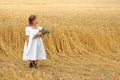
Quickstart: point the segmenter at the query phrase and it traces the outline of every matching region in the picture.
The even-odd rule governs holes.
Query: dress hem
[[[22,59],[25,60],[48,60],[46,59]]]

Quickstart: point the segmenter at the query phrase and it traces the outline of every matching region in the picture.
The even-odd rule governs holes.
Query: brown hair
[[[29,20],[29,25],[32,25],[33,23],[33,21],[38,17],[35,15],[30,15],[29,18],[28,22]]]

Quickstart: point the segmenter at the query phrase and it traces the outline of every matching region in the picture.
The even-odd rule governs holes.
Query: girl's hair
[[[32,25],[33,23],[33,21],[38,17],[35,15],[30,15],[29,18],[28,22],[29,20],[29,25]]]

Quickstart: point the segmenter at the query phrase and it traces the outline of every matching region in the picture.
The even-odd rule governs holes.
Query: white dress
[[[33,29],[33,28],[29,26],[25,28],[26,35],[30,37],[29,38],[28,46],[26,46],[26,40],[25,42],[23,54],[23,60],[41,60],[39,59],[44,60],[46,60],[46,53],[44,47],[43,42],[41,37],[38,37],[34,39],[33,37],[40,31],[38,30],[42,30],[42,27],[37,27],[37,29]]]

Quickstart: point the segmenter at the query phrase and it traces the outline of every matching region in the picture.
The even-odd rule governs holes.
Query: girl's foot
[[[29,68],[32,68],[33,67],[33,63],[31,62],[30,61]]]
[[[33,61],[33,65],[36,69],[37,67],[37,62],[35,61]]]

